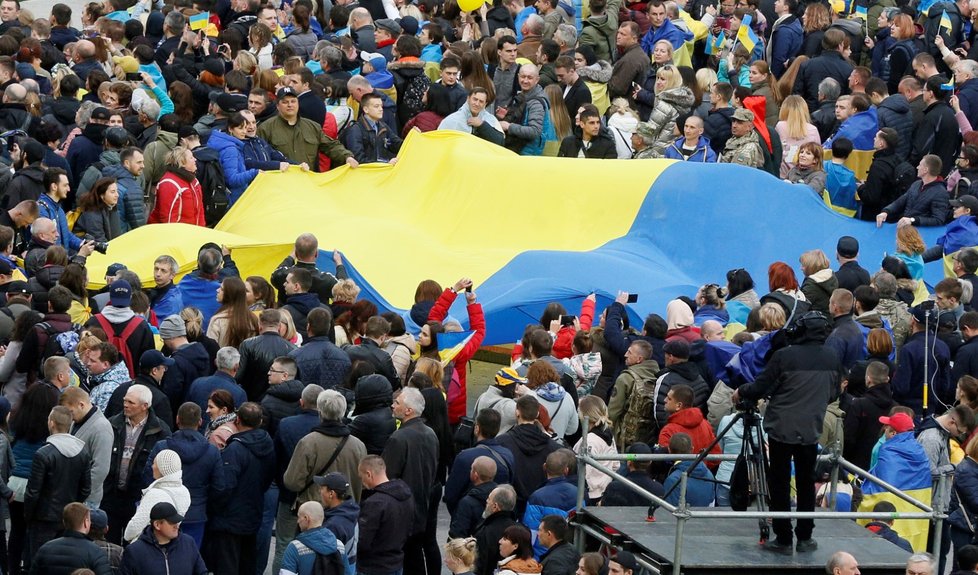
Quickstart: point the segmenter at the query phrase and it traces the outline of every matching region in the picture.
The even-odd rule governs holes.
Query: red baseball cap
[[[904,413],[897,413],[889,417],[885,416],[879,417],[879,422],[885,425],[888,425],[899,433],[910,431],[914,429],[914,423],[911,417]]]

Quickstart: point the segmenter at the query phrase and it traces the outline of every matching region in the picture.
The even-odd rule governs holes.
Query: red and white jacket
[[[196,178],[192,182],[188,182],[173,172],[168,170],[159,182],[157,188],[156,202],[153,209],[148,218],[148,223],[184,223],[202,226],[206,226],[202,192],[200,185]]]

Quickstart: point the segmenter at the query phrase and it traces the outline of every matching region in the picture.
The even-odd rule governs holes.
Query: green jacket
[[[657,377],[660,370],[656,361],[651,359],[627,368],[617,377],[609,404],[609,417],[612,421],[616,444],[627,446],[637,441],[656,441],[653,436],[654,420],[653,408],[656,400],[655,386]]]
[[[176,133],[164,131],[160,128],[156,140],[148,144],[144,150],[144,164],[143,179],[146,197],[155,196],[155,187],[166,171],[165,160],[167,154],[177,146],[178,138]],[[150,201],[150,210],[152,207],[152,201]]]
[[[622,0],[609,0],[603,15],[597,16],[593,15],[584,20],[582,29],[579,38],[579,45],[587,45],[592,47],[597,58],[610,63],[614,61],[617,49],[616,36],[619,23],[619,10],[622,4]]]
[[[306,162],[313,171],[318,171],[319,164],[317,154],[321,151],[331,160],[333,167],[343,164],[352,154],[338,141],[331,138],[323,132],[322,128],[313,121],[302,117],[298,117],[296,123],[291,125],[280,116],[277,115],[263,122],[258,129],[258,135],[293,162],[300,163]]]

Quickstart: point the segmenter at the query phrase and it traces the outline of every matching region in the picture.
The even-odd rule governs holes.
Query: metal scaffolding
[[[829,497],[830,508],[834,506],[837,489],[839,468],[844,469],[878,485],[921,511],[889,513],[820,511],[808,512],[784,511],[743,511],[704,509],[691,509],[686,502],[688,472],[684,471],[680,477],[678,505],[674,505],[645,490],[622,475],[606,467],[602,462],[617,461],[624,463],[630,461],[662,461],[695,460],[698,455],[646,454],[592,455],[588,449],[578,455],[578,488],[577,513],[584,509],[586,465],[620,482],[655,506],[674,516],[677,522],[672,567],[672,575],[681,575],[683,552],[683,535],[686,522],[693,519],[747,518],[760,519],[786,518],[891,520],[901,519],[918,520],[927,519],[935,524],[932,552],[936,557],[940,555],[942,523],[947,516],[940,507],[941,495],[947,487],[948,475],[941,475],[932,496],[935,508],[918,500],[892,485],[849,462],[837,454],[823,455],[819,457],[833,463]],[[574,538],[579,550],[583,551],[584,533],[611,542],[597,530],[585,525],[579,525]],[[709,455],[704,459],[714,461],[735,461],[738,455]],[[641,561],[644,567],[656,570],[651,564]]]

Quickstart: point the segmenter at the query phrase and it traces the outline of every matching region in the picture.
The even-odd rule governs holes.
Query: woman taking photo
[[[184,223],[205,227],[204,208],[201,187],[196,177],[197,163],[190,149],[182,146],[176,146],[166,157],[166,171],[157,187],[156,203],[148,218],[148,223]]]
[[[259,330],[258,320],[254,313],[248,309],[245,282],[235,276],[224,279],[216,294],[217,300],[222,304],[208,324],[207,336],[217,341],[221,347],[229,346],[237,348],[245,340],[258,334]]]
[[[89,192],[81,198],[78,204],[79,215],[72,230],[79,237],[89,237],[97,242],[107,242],[120,235],[120,223],[115,209],[119,201],[119,193],[115,178],[100,178]]]
[[[210,420],[207,424],[205,436],[208,441],[220,449],[224,448],[229,438],[239,431],[236,422],[236,417],[234,401],[230,393],[222,388],[211,393],[208,399],[206,412]]]

